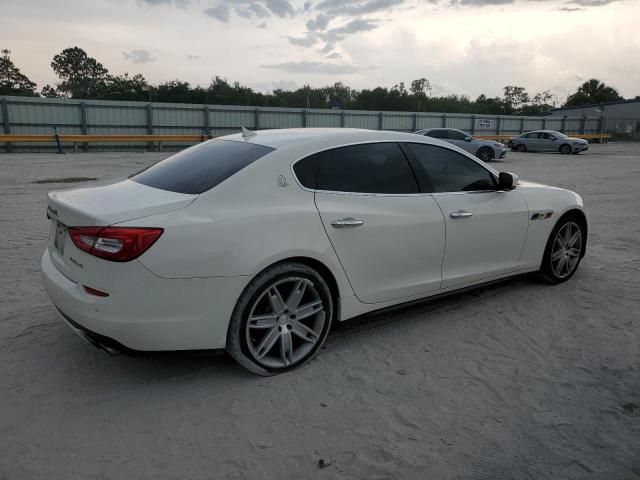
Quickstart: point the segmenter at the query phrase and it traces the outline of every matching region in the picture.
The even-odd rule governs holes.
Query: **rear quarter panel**
[[[156,275],[166,278],[184,278],[226,276],[247,276],[249,280],[269,265],[290,257],[308,257],[321,262],[331,271],[336,279],[341,296],[354,295],[325,232],[314,202],[314,193],[301,188],[294,179],[290,167],[292,158],[276,151],[237,173],[211,190],[204,193],[188,208],[175,212],[145,218],[135,222],[139,226],[160,226],[166,230],[150,250],[140,257],[140,261]]]

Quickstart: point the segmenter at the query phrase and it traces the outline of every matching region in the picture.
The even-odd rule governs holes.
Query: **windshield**
[[[138,183],[151,187],[174,192],[188,194],[200,194],[214,187],[253,162],[274,150],[265,146],[242,142],[222,140],[211,140],[182,151],[157,163],[129,178]]]

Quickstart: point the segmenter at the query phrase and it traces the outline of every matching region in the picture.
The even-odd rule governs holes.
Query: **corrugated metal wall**
[[[596,117],[524,117],[458,114],[402,112],[381,112],[350,110],[306,109],[160,103],[35,98],[1,96],[0,123],[3,127],[3,133],[26,134],[52,134],[55,126],[60,134],[200,134],[210,131],[214,137],[239,131],[242,126],[252,129],[307,127],[340,127],[410,131],[424,128],[443,127],[457,128],[478,135],[516,134],[524,131],[545,128],[577,133],[596,133],[600,131],[600,120]],[[133,145],[91,144],[91,149],[131,148]],[[23,149],[36,150],[53,146],[46,144],[22,144],[12,145]],[[142,143],[133,146],[147,146]]]

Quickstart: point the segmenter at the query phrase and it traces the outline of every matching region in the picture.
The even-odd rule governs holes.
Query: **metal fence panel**
[[[202,134],[208,132],[215,136],[238,132],[242,126],[252,129],[313,127],[341,127],[394,130],[411,132],[418,129],[444,127],[457,128],[476,135],[514,135],[524,131],[546,128],[571,133],[599,133],[600,129],[616,133],[636,134],[640,124],[631,118],[628,122],[610,120],[603,123],[599,117],[528,117],[437,113],[431,112],[392,112],[239,106],[160,103],[19,97],[1,97],[0,121],[1,133],[28,134],[52,134],[54,125],[61,134]],[[101,145],[91,144],[91,147],[119,148],[114,143]],[[16,146],[32,148],[32,145],[21,144]]]

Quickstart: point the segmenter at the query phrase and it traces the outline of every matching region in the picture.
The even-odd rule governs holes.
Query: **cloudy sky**
[[[0,48],[10,48],[14,62],[39,86],[57,81],[49,65],[53,56],[66,47],[79,46],[103,63],[113,73],[142,73],[152,84],[177,78],[205,86],[216,74],[266,92],[275,88],[295,88],[307,83],[319,87],[339,80],[357,88],[389,86],[425,76],[432,82],[433,94],[461,93],[473,96],[480,94],[499,95],[504,85],[523,85],[532,93],[550,88],[561,98],[587,78],[596,77],[613,86],[625,97],[640,95],[640,0],[192,0],[0,0]]]

